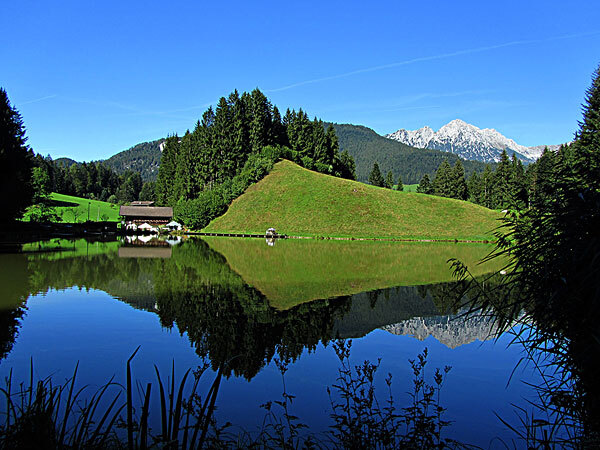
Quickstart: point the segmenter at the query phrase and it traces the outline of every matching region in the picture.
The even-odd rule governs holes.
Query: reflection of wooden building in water
[[[144,223],[156,226],[168,224],[173,218],[173,209],[170,207],[156,207],[144,204],[145,205],[133,205],[121,206],[119,213],[124,219],[123,219],[126,229],[135,229]],[[151,202],[142,202],[145,203],[153,203]],[[143,203],[141,202],[133,202],[136,203]]]
[[[148,236],[131,236],[124,239],[125,245],[118,248],[118,256],[121,258],[170,258],[172,255],[171,245],[166,241]]]

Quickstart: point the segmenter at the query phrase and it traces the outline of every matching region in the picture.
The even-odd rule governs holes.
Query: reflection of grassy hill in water
[[[475,276],[501,269],[502,261],[498,260],[482,264],[476,264],[491,251],[494,246],[481,244],[413,243],[375,241],[328,241],[306,240],[280,240],[272,247],[267,246],[263,240],[209,237],[204,239],[212,249],[225,256],[230,267],[243,277],[244,281],[260,291],[268,298],[271,305],[284,310],[304,301],[354,294],[371,290],[399,286],[410,286],[452,281],[453,275],[447,259],[456,258],[468,265]]]
[[[276,164],[269,175],[247,189],[245,193],[231,204],[226,214],[212,221],[204,230],[212,232],[248,232],[263,233],[268,227],[274,227],[280,232],[290,235],[370,237],[394,237],[398,238],[484,240],[494,239],[492,232],[499,224],[497,220],[501,214],[469,202],[428,195],[393,191],[310,171],[285,160]]]

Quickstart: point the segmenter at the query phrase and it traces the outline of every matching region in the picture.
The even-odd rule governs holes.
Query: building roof
[[[137,217],[158,218],[173,218],[173,209],[170,207],[163,207],[141,206],[121,206],[119,212],[120,216],[133,216]]]
[[[154,203],[154,201],[132,201],[131,203],[130,201],[130,206],[152,206]]]

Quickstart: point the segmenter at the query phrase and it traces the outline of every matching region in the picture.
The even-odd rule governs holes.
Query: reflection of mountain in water
[[[377,328],[412,318],[416,316],[435,316],[441,314],[426,286],[425,287],[409,286],[377,290],[353,295],[349,311],[336,321],[334,327],[334,337],[343,338],[354,338],[363,336]]]
[[[478,340],[481,341],[492,339],[496,330],[494,326],[493,317],[486,315],[478,315],[466,317],[458,315],[444,315],[446,316],[422,317],[416,317],[393,324],[383,326],[382,329],[396,335],[405,335],[412,336],[422,341],[431,336],[446,346],[452,349]]]

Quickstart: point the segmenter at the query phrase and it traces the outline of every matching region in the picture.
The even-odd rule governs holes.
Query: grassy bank
[[[413,239],[493,240],[493,230],[500,224],[496,221],[502,215],[488,209],[468,202],[408,192],[398,192],[313,172],[298,166],[290,161],[285,160],[276,164],[270,174],[246,190],[246,192],[232,203],[226,214],[212,221],[203,231],[210,232],[251,233],[263,233],[268,227],[275,227],[278,232],[290,235],[355,237],[385,237]]]

